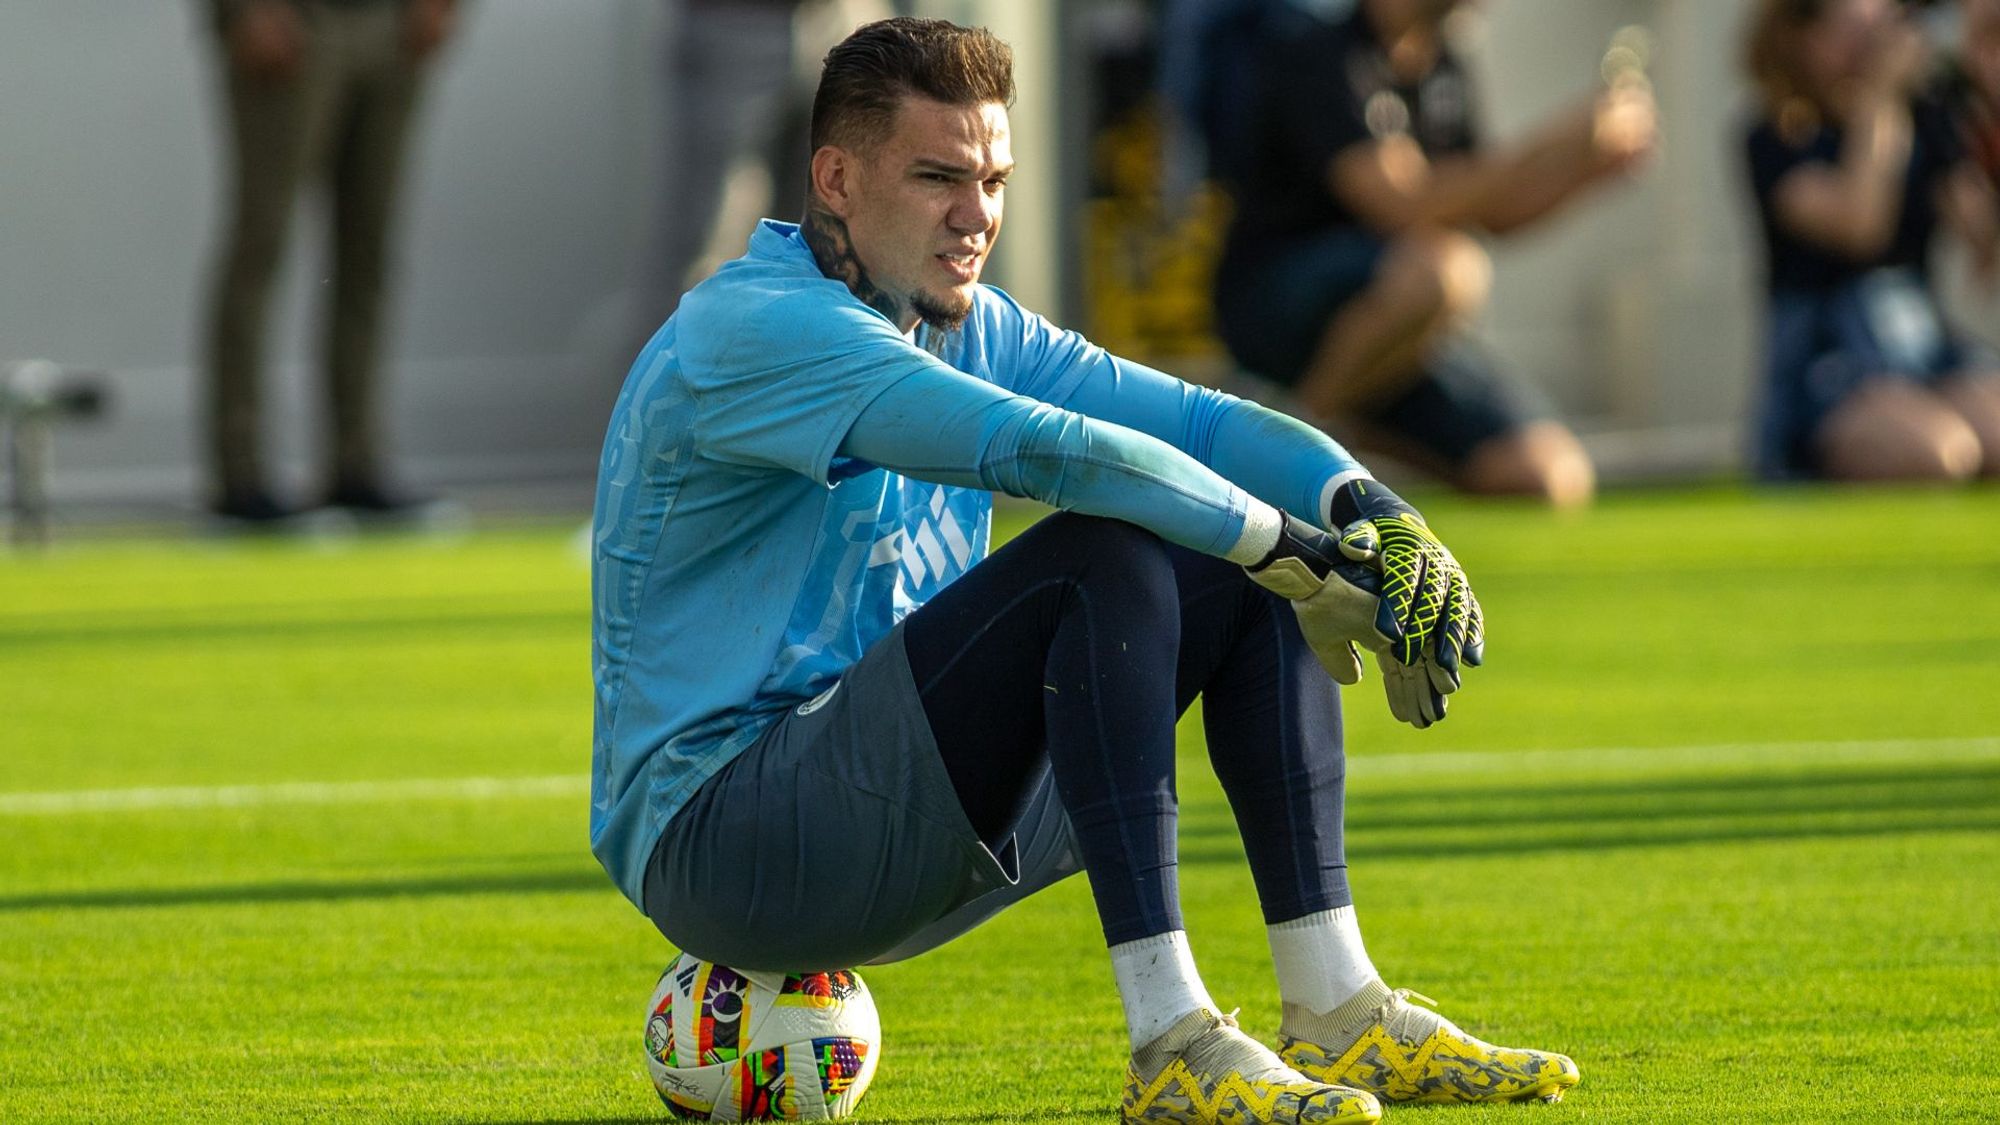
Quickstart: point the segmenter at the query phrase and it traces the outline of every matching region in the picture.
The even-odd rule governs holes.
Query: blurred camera
[[[9,365],[0,376],[0,416],[48,418],[88,419],[102,415],[108,397],[101,373],[72,371],[47,360],[28,360]]]

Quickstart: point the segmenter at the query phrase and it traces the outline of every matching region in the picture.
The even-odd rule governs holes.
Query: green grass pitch
[[[1394,727],[1372,681],[1348,694],[1350,851],[1361,914],[1377,964],[1479,1035],[1572,1053],[1585,1080],[1563,1105],[1389,1111],[1403,1122],[1992,1121],[2000,1108],[2000,493],[1723,492],[1618,494],[1580,518],[1433,499],[1432,520],[1466,563],[1489,613],[1491,658],[1432,732]],[[570,528],[492,530],[452,543],[365,539],[335,546],[90,539],[0,567],[0,1122],[241,1121],[623,1122],[663,1118],[641,1065],[640,1010],[669,951],[587,856],[584,772],[589,752],[587,574]],[[860,1117],[877,1122],[1112,1121],[1125,1057],[1120,1017],[1084,883],[1074,879],[941,952],[866,973],[885,1020],[886,1060]],[[1276,989],[1232,823],[1191,724],[1184,725],[1182,871],[1191,938],[1213,993],[1259,1035],[1276,1030]]]

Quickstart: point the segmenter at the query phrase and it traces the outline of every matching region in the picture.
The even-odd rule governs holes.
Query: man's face
[[[855,173],[850,182],[843,215],[854,251],[874,285],[895,297],[916,317],[938,328],[956,328],[971,310],[973,291],[1000,229],[1006,180],[1013,170],[1006,108],[994,102],[974,107],[951,106],[916,96],[901,102],[889,137],[857,154]]]

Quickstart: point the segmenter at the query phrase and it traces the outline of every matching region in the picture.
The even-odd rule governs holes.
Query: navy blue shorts
[[[1906,269],[1881,269],[1830,290],[1777,290],[1770,295],[1765,387],[1756,436],[1755,459],[1760,475],[1773,479],[1813,476],[1820,472],[1816,437],[1827,416],[1869,379],[1893,379],[1928,386],[1992,360],[1979,348],[1951,332],[1931,290],[1921,277]]]
[[[1307,372],[1336,313],[1373,284],[1389,245],[1382,237],[1358,227],[1331,231],[1274,251],[1231,252],[1217,270],[1216,315],[1221,336],[1236,362],[1250,372],[1288,387],[1295,386]],[[1453,339],[1429,358],[1423,375],[1390,398],[1354,411],[1357,418],[1417,447],[1452,467],[1461,464],[1480,443],[1517,430],[1549,413],[1544,402],[1503,374],[1467,341]]]

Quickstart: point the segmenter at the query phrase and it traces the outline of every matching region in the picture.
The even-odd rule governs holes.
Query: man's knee
[[[1147,628],[1167,622],[1178,622],[1178,593],[1171,545],[1151,531],[1120,520],[1059,511],[1034,528],[1039,548],[1048,553],[1055,570],[1064,575],[1065,601],[1090,605],[1129,625]]]
[[[1568,429],[1556,422],[1543,421],[1491,438],[1471,451],[1460,470],[1460,486],[1471,493],[1533,497],[1560,509],[1586,505],[1595,496],[1595,469],[1584,447]]]
[[[1167,568],[1169,564],[1167,543],[1153,532],[1125,521],[1064,511],[1049,515],[1038,528],[1039,533],[1049,537],[1069,557],[1091,569],[1104,567],[1126,570],[1138,568]]]
[[[1491,291],[1492,267],[1488,255],[1476,241],[1461,232],[1446,229],[1414,232],[1401,236],[1391,244],[1376,284],[1382,295],[1412,316],[1434,317],[1455,321],[1468,319],[1485,306]]]

